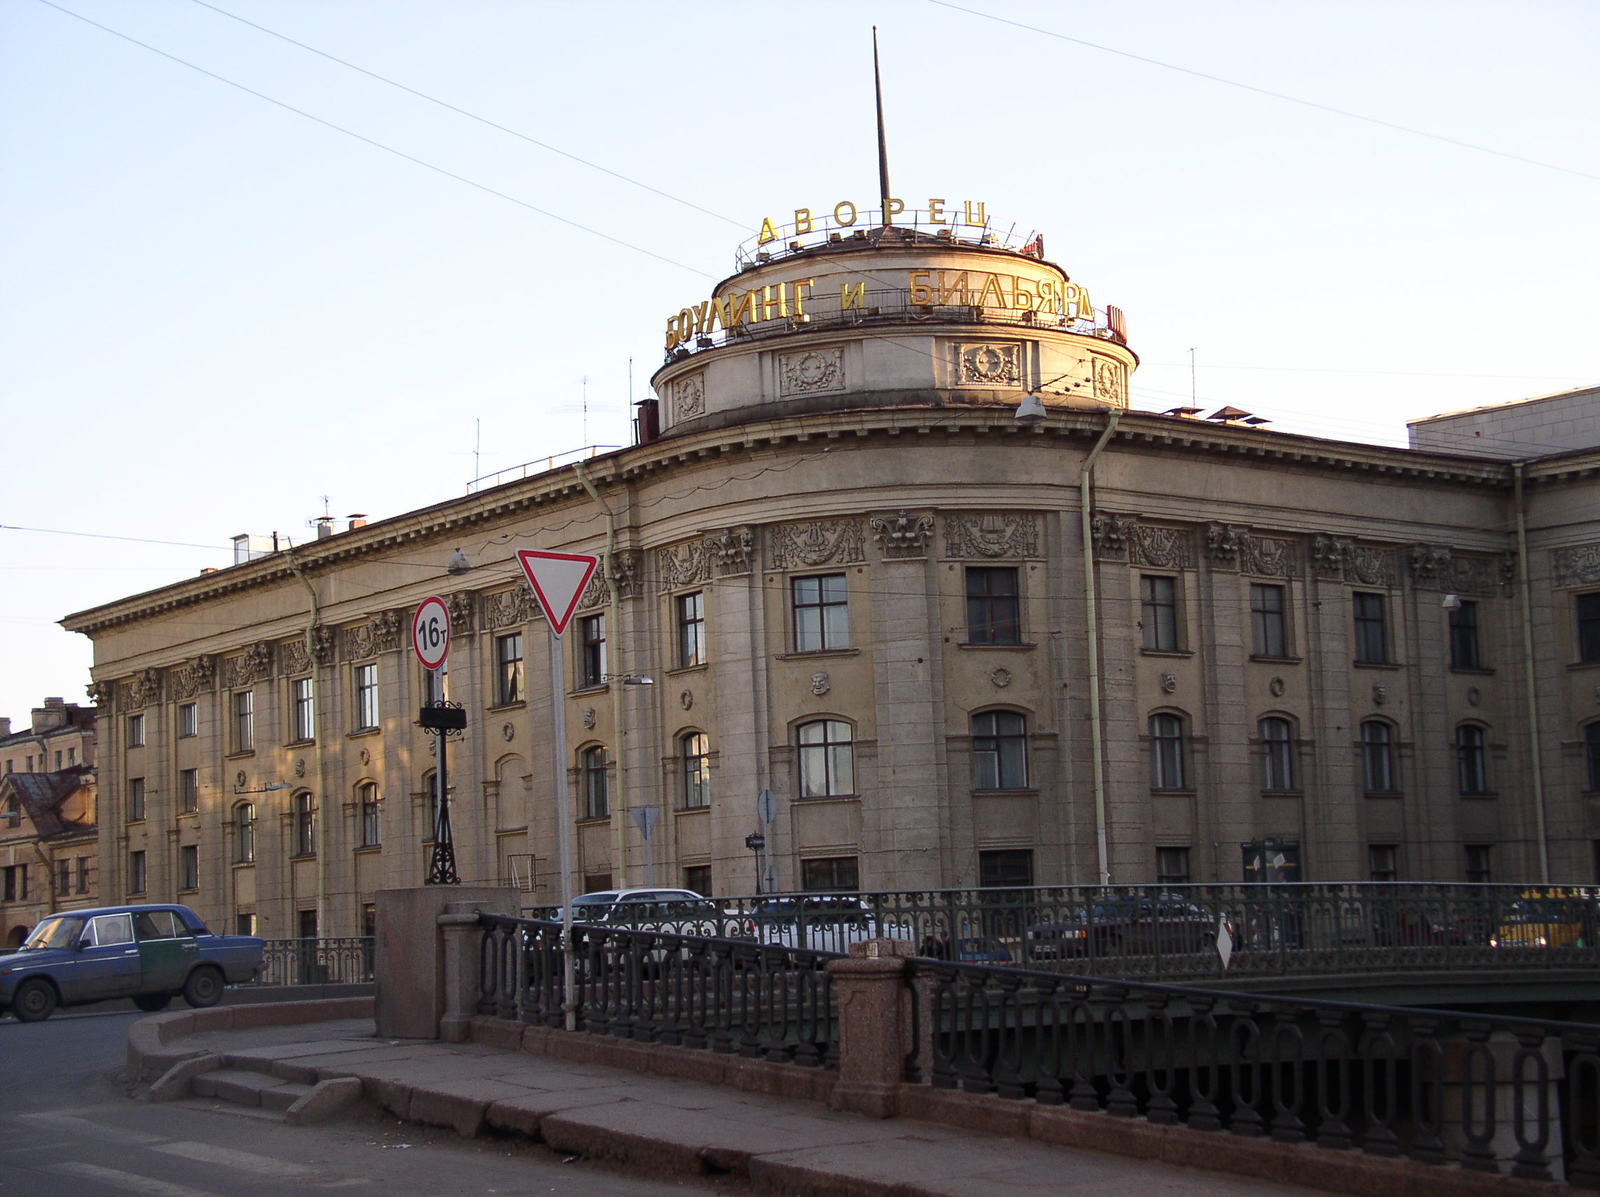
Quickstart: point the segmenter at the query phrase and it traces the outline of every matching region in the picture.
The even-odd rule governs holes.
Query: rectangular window
[[[972,644],[1021,644],[1019,586],[1018,570],[1013,567],[968,567],[965,573],[968,642]]]
[[[178,738],[189,738],[198,735],[198,712],[196,703],[185,703],[178,706]]]
[[[67,765],[70,767],[76,765],[76,748],[69,747],[67,750]],[[7,771],[9,772],[9,761]]]
[[[1185,751],[1184,723],[1181,717],[1170,714],[1158,714],[1151,717],[1149,724],[1151,748],[1152,788],[1156,790],[1185,790],[1187,786]]]
[[[805,860],[801,861],[802,889],[807,892],[853,892],[859,890],[858,858],[854,856]]]
[[[376,910],[375,903],[364,903],[362,909],[362,937],[369,939],[374,939],[376,935]],[[366,950],[371,951],[371,947],[369,944]]]
[[[1141,576],[1141,615],[1144,649],[1148,651],[1177,652],[1180,648],[1176,584],[1175,577]]]
[[[606,630],[604,613],[584,617],[579,620],[579,631],[581,639],[581,648],[579,686],[584,687],[597,686],[605,683],[607,672]]]
[[[59,772],[62,768],[63,760],[63,752],[57,749],[54,754],[54,769]]]
[[[56,878],[56,897],[63,897],[69,895],[71,891],[71,880],[72,864],[71,860],[64,858],[57,861]]]
[[[678,667],[684,668],[706,664],[706,638],[703,591],[689,594],[680,596],[676,600],[676,615],[678,634]]]
[[[1352,595],[1354,618],[1355,642],[1355,659],[1357,663],[1384,664],[1389,662],[1386,611],[1386,596],[1377,593],[1357,592]]]
[[[1397,880],[1397,861],[1398,849],[1396,845],[1384,844],[1369,845],[1369,880],[1376,882],[1392,882]]]
[[[1398,792],[1394,764],[1392,729],[1389,724],[1373,720],[1362,723],[1360,741],[1364,792],[1368,794],[1386,794]]]
[[[1161,847],[1156,850],[1157,860],[1157,885],[1166,885],[1187,884],[1191,882],[1190,861],[1190,847]]]
[[[1001,888],[1033,885],[1033,851],[1026,849],[979,851],[979,888]]]
[[[313,909],[303,909],[298,912],[298,937],[303,940],[314,940],[318,938],[318,926],[317,911]]]
[[[376,729],[379,724],[377,664],[372,663],[355,666],[353,675],[355,699],[356,730]]]
[[[1250,588],[1253,650],[1256,656],[1280,658],[1287,656],[1287,645],[1285,611],[1285,587],[1273,584],[1252,584]]]
[[[146,816],[145,811],[146,801],[145,779],[141,777],[128,778],[127,822],[136,822],[144,820]]]
[[[233,732],[233,752],[240,753],[253,751],[254,741],[253,703],[253,691],[235,692],[232,696]]]
[[[448,676],[448,661],[437,671],[423,670],[421,686],[421,706],[430,706],[445,699],[446,683]]]
[[[505,705],[524,701],[524,665],[521,633],[513,633],[495,638],[496,674],[496,705]]]
[[[842,649],[849,645],[846,574],[832,574],[792,579],[791,588],[794,634],[794,652],[807,652]]]
[[[179,807],[180,813],[196,813],[198,809],[199,786],[198,779],[198,769],[187,769],[179,771]]]
[[[127,748],[141,747],[145,746],[145,721],[143,713],[127,717]]]
[[[685,809],[698,809],[710,806],[709,783],[709,741],[704,733],[690,733],[680,738],[683,773],[683,804]]]
[[[1458,790],[1463,797],[1490,793],[1487,774],[1487,738],[1483,728],[1469,724],[1461,724],[1456,731],[1456,748],[1458,767]]]
[[[25,897],[26,888],[25,875],[26,866],[6,866],[0,873],[3,878],[3,888],[0,888],[0,900],[7,901],[18,901]]]
[[[76,863],[75,892],[79,894],[87,894],[88,888],[90,865],[90,858],[86,856],[77,858]]]
[[[292,679],[290,686],[290,694],[292,713],[292,733],[294,742],[314,741],[316,734],[314,699],[314,683],[311,677]]]
[[[581,758],[581,780],[584,797],[584,818],[597,819],[609,817],[608,757],[604,747],[594,747],[584,751]]]
[[[179,890],[190,891],[198,889],[198,845],[185,845],[180,847],[179,876]]]
[[[296,856],[310,856],[315,854],[317,849],[316,836],[316,808],[314,796],[305,792],[295,795],[293,802],[293,815]]]
[[[1479,636],[1478,605],[1475,601],[1456,599],[1460,605],[1449,611],[1448,620],[1451,661],[1451,668],[1476,670],[1483,667]]]
[[[362,846],[367,847],[378,846],[381,841],[381,810],[377,785],[373,783],[364,783],[359,789],[362,832]]]
[[[146,873],[146,853],[142,850],[129,852],[128,863],[128,885],[127,892],[131,895],[144,893],[146,889],[147,878]]]
[[[712,870],[710,865],[684,866],[683,873],[683,887],[704,897],[713,897],[712,886]]]
[[[1579,660],[1583,663],[1600,662],[1600,593],[1577,595],[1576,602]]]
[[[1481,883],[1486,884],[1492,882],[1491,857],[1492,845],[1465,845],[1465,867],[1466,881],[1470,883]]]
[[[242,912],[236,914],[236,934],[246,936],[255,936],[257,924],[256,915],[252,912]]]

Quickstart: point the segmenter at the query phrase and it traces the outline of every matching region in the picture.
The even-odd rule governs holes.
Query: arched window
[[[1382,720],[1369,720],[1361,724],[1360,735],[1363,787],[1365,793],[1380,794],[1398,792],[1394,762],[1392,727]]]
[[[1463,795],[1476,795],[1488,793],[1486,762],[1486,738],[1483,728],[1470,724],[1461,724],[1456,730],[1456,749],[1458,768],[1459,793]]]
[[[1586,762],[1587,766],[1587,790],[1592,791],[1600,791],[1600,721],[1586,725],[1584,729]]]
[[[363,782],[356,788],[361,820],[361,846],[366,847],[378,846],[381,842],[381,809],[378,788],[374,782]]]
[[[980,790],[1024,789],[1028,786],[1025,718],[1019,714],[1007,711],[989,711],[974,715],[971,720],[974,787]]]
[[[1259,721],[1258,728],[1263,759],[1262,783],[1264,791],[1275,792],[1292,791],[1296,790],[1293,763],[1292,726],[1288,720],[1278,717],[1269,717]]]
[[[836,720],[820,720],[801,725],[798,730],[802,798],[853,794],[855,790],[853,763],[853,733],[849,724]]]
[[[593,746],[582,751],[580,759],[581,782],[584,799],[584,817],[590,819],[609,818],[609,790],[608,755],[604,746]]]
[[[686,809],[697,809],[709,806],[709,740],[704,733],[693,732],[682,735],[679,740],[683,774],[683,804]]]
[[[240,803],[234,809],[234,824],[236,835],[235,863],[253,863],[255,859],[255,827],[256,817],[255,806],[250,803]]]
[[[1149,722],[1151,746],[1152,788],[1158,790],[1183,790],[1188,788],[1185,746],[1185,729],[1183,717],[1174,714],[1162,713],[1151,716]]]
[[[316,803],[313,795],[308,792],[301,792],[294,795],[293,802],[293,820],[295,851],[296,856],[308,856],[316,854]]]

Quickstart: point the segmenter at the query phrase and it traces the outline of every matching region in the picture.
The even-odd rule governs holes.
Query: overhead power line
[[[1599,175],[1523,156],[1309,100],[1155,59],[957,4],[944,0],[927,0],[931,4],[1132,60],[1335,115],[1446,144],[1594,181],[1600,181]]]
[[[192,0],[198,5],[335,63],[492,128],[694,210],[745,230],[745,223],[718,213],[584,158],[372,71],[202,0]]]
[[[45,534],[125,541],[139,543],[181,547],[189,547],[217,551],[230,551],[232,545],[202,544],[187,542],[178,542],[87,532],[73,531],[6,525],[0,524],[0,530],[10,530]]]
[[[444,176],[596,237],[706,278],[715,276],[547,210],[317,116],[167,52],[48,0],[37,0],[42,4],[162,57],[301,117]]]

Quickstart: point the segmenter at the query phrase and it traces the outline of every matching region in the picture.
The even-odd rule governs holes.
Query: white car
[[[845,954],[853,943],[879,938],[911,938],[910,928],[895,924],[881,923],[864,900],[850,895],[834,894],[802,894],[758,898],[740,918],[735,933],[742,938],[750,938],[761,944]]]
[[[629,888],[616,890],[596,891],[573,898],[573,922],[578,923],[603,924],[623,928],[695,936],[716,936],[727,933],[722,911],[715,902],[693,891],[682,889]],[[559,920],[562,912],[557,908],[554,918]]]

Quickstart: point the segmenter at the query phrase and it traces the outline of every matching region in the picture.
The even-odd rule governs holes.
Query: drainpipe
[[[608,594],[607,607],[612,678],[608,681],[612,710],[613,732],[616,741],[617,809],[613,811],[614,847],[618,863],[618,875],[613,881],[617,888],[629,887],[627,828],[629,813],[627,808],[626,755],[624,744],[623,688],[625,683],[623,664],[623,639],[620,612],[620,594],[615,574],[616,552],[616,516],[590,478],[580,460],[574,466],[579,481],[604,514],[606,521],[606,539],[604,571]]]
[[[1551,881],[1542,761],[1542,738],[1537,697],[1526,528],[1526,516],[1524,494],[1524,463],[1516,460],[1513,464],[1514,493],[1523,651],[1524,674],[1531,745],[1531,768],[1541,882],[1548,885]]]
[[[1091,524],[1092,474],[1097,457],[1111,438],[1120,418],[1121,409],[1112,407],[1109,411],[1106,427],[1081,466],[1079,480],[1081,539],[1085,582],[1092,773],[1095,814],[1097,859],[1101,886],[1109,885],[1111,880],[1109,865],[1104,760],[1104,731],[1101,698],[1100,634]]]
[[[324,747],[326,738],[322,725],[325,714],[322,705],[318,666],[314,645],[314,632],[319,622],[319,602],[315,591],[295,557],[293,545],[285,544],[286,563],[309,595],[310,611],[304,634],[304,644],[311,673],[312,707],[314,721],[318,811],[316,828],[318,857],[316,870],[317,886],[317,933],[319,938],[329,938],[327,901],[329,889],[327,873],[330,866],[329,813],[336,808],[327,792]],[[289,896],[292,902],[292,872]],[[298,936],[297,925],[293,932]]]
[[[56,887],[57,877],[53,859],[45,853],[42,846],[37,839],[32,842],[33,849],[40,860],[45,874],[44,879],[49,895],[49,914],[54,914],[58,912],[59,897]]]

